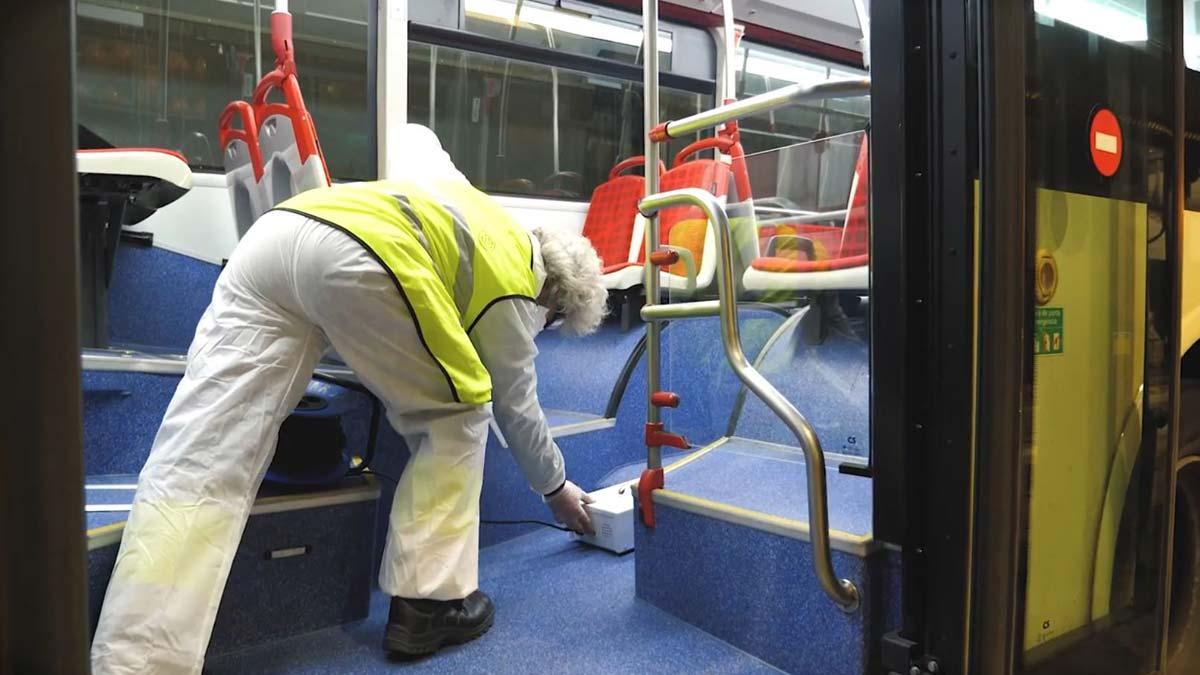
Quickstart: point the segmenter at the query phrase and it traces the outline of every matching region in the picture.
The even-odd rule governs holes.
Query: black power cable
[[[360,466],[352,471],[352,475],[373,475],[385,479],[394,485],[398,485],[398,480],[392,476],[378,472],[371,465],[375,457],[377,438],[377,429],[381,413],[381,404],[378,398],[363,385],[327,373],[315,372],[314,378],[366,394],[371,398],[372,410],[368,440],[366,451]],[[481,519],[481,524],[498,525],[536,525],[566,532],[573,531],[568,528],[544,521],[528,519],[510,520],[486,519]],[[644,343],[640,346],[644,350]]]
[[[570,533],[572,531],[568,528],[544,521],[528,519],[508,520],[486,519],[480,519],[481,524],[498,525],[536,525]],[[389,475],[381,473],[372,468],[362,471],[362,475],[373,475],[391,482],[394,486],[398,484],[397,479]]]

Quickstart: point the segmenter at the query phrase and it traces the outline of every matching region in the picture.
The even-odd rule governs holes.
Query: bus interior
[[[883,3],[864,0],[282,0],[79,1],[71,6],[79,309],[80,483],[86,601],[88,630],[94,631],[137,482],[223,264],[259,216],[293,194],[337,183],[387,178],[401,164],[422,161],[395,141],[401,123],[431,128],[460,170],[528,227],[563,228],[586,236],[601,257],[611,312],[596,335],[570,340],[552,326],[537,338],[538,395],[573,480],[593,496],[594,537],[553,530],[540,497],[529,490],[497,427],[487,441],[480,528],[480,586],[498,605],[497,623],[481,640],[401,663],[379,649],[389,601],[376,582],[393,493],[410,454],[374,396],[335,354],[325,357],[283,428],[229,577],[206,658],[205,673],[565,672],[736,673],[1198,673],[1200,668],[1200,296],[1200,215],[1200,41],[1195,0],[1061,0]]]

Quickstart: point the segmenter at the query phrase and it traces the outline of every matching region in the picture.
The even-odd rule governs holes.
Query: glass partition
[[[713,188],[722,195],[729,216],[741,344],[747,359],[812,425],[825,452],[830,521],[835,540],[870,533],[871,481],[864,477],[869,458],[870,351],[868,249],[869,229],[866,133],[859,131],[755,153],[725,163],[700,156],[663,177],[663,191],[685,187]],[[808,523],[805,456],[795,435],[756,395],[746,390],[726,359],[718,317],[675,319],[663,329],[663,388],[680,393],[684,401],[677,410],[664,411],[667,429],[686,435],[696,448],[688,462],[668,470],[667,488],[695,497]],[[697,208],[677,207],[660,211],[661,240],[682,256],[661,275],[664,301],[677,304],[717,298],[718,234]],[[664,448],[664,465],[680,457]]]
[[[749,151],[756,152],[787,146],[813,139],[866,129],[869,117],[870,105],[868,96],[806,103],[741,121],[743,142]],[[866,72],[752,42],[742,42],[737,51],[736,96],[741,99],[799,83],[809,85],[832,79],[863,77]]]

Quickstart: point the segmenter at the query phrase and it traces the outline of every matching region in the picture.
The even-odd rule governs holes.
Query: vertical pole
[[[254,0],[253,36],[254,44],[255,70],[256,76],[254,85],[252,85],[251,90],[262,80],[263,73],[262,68],[262,51],[261,47],[262,43],[261,0]]]
[[[659,122],[658,53],[657,43],[658,31],[657,0],[643,0],[644,69],[643,86],[644,118],[643,135],[645,164],[645,195],[657,194],[659,190],[659,145],[649,139],[649,133]],[[646,324],[647,400],[647,423],[656,423],[660,421],[660,410],[649,402],[651,395],[660,389],[660,371],[661,323],[652,321]],[[657,304],[659,300],[660,280],[658,269],[649,262],[651,253],[657,248],[659,237],[659,217],[655,214],[645,220],[645,246],[644,285],[647,305]],[[661,467],[661,446],[647,446],[647,467],[652,469]]]
[[[376,71],[376,148],[377,174],[380,179],[386,179],[399,173],[398,164],[406,159],[402,149],[395,147],[400,130],[407,121],[407,32],[408,0],[378,0]]]
[[[430,129],[436,132],[436,88],[438,49],[438,45],[430,45],[430,52],[429,81],[429,104],[428,125]]]
[[[863,67],[869,70],[870,66],[870,17],[868,8],[865,0],[854,0],[854,6],[860,29],[860,44],[862,52]]]
[[[83,480],[80,338],[79,229],[75,157],[77,130],[74,118],[75,6],[66,0],[0,3],[0,82],[8,94],[0,102],[0,197],[6,205],[31,205],[0,229],[0,349],[7,388],[0,405],[0,528],[6,550],[0,556],[0,673],[84,674],[88,669],[87,588]],[[36,101],[14,92],[37,92]]]
[[[723,84],[720,104],[735,98],[736,86],[736,45],[737,41],[735,31],[733,5],[732,0],[722,0],[724,57],[722,63],[724,69],[723,78]]]
[[[552,133],[553,155],[553,173],[557,174],[560,170],[560,131],[559,108],[559,80],[557,67],[551,67],[552,93]],[[557,50],[556,42],[551,27],[546,27],[545,31],[548,45],[551,50]]]

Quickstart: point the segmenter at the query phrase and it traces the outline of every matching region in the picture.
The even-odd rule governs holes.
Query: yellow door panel
[[[1140,440],[1141,411],[1139,405],[1143,374],[1147,205],[1050,190],[1037,191],[1037,248],[1041,256],[1050,256],[1057,279],[1041,285],[1049,291],[1035,310],[1032,443],[1025,646],[1028,650],[1073,632],[1108,614],[1113,555],[1129,477]]]

